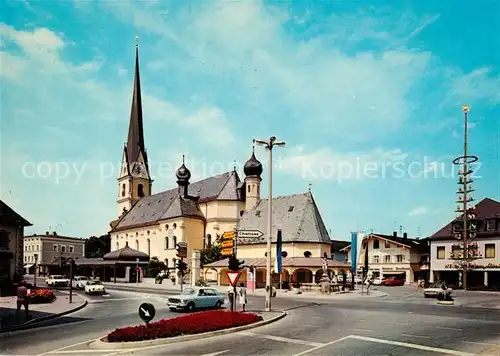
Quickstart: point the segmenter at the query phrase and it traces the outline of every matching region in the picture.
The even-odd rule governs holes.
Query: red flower
[[[35,304],[36,303],[49,303],[56,298],[52,290],[45,288],[40,288],[38,289],[31,289],[29,294],[28,295],[30,302],[31,303]]]
[[[220,310],[208,311],[179,316],[169,319],[163,319],[148,325],[143,325],[120,328],[110,333],[107,337],[109,342],[124,342],[148,340],[152,339],[172,337],[189,334],[194,334],[218,330],[251,324],[262,320],[261,316],[253,313],[235,312]]]

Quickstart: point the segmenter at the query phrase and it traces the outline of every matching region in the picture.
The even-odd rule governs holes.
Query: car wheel
[[[189,312],[191,312],[195,310],[195,304],[193,302],[189,302],[187,305],[186,310]]]
[[[221,301],[217,301],[216,305],[215,306],[216,309],[218,309],[222,308],[222,302]]]

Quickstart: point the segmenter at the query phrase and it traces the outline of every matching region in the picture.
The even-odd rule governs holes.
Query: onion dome
[[[255,157],[254,149],[253,148],[251,157],[248,159],[244,166],[244,172],[246,176],[258,176],[260,177],[263,171],[263,167],[261,162]]]
[[[185,166],[184,159],[185,159],[183,154],[183,162],[181,166],[181,167],[178,168],[176,172],[176,176],[179,184],[182,183],[188,183],[190,178],[191,178],[191,173],[189,169]]]

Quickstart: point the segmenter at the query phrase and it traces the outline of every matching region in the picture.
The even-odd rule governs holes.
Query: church
[[[191,257],[194,250],[200,250],[218,241],[223,233],[238,229],[267,231],[267,203],[260,196],[263,168],[253,152],[244,167],[245,179],[241,180],[236,169],[191,183],[191,172],[184,162],[184,156],[175,176],[177,187],[163,192],[152,194],[153,181],[150,171],[144,137],[138,48],[136,46],[134,84],[127,142],[123,148],[121,169],[118,179],[117,218],[110,223],[111,251],[116,251],[127,246],[165,262],[168,268],[176,268],[176,244],[184,241],[187,245],[187,256]],[[330,255],[332,242],[310,191],[305,193],[273,198],[273,233],[274,243],[277,228],[283,231],[283,257],[284,280],[308,282],[313,281],[316,275],[321,275],[323,258]],[[255,269],[255,282],[258,287],[265,279],[266,239],[239,239],[238,244],[238,256]],[[204,267],[203,277],[217,280],[219,284],[228,284],[225,274],[228,260],[221,260]],[[350,267],[345,263],[329,259],[328,264],[337,275]],[[246,273],[240,281],[246,282]]]

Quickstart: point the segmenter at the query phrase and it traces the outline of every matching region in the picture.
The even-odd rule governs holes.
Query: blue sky
[[[282,195],[305,192],[310,186],[333,238],[349,239],[349,231],[359,229],[387,233],[400,226],[412,236],[432,234],[454,216],[456,182],[450,160],[461,153],[463,130],[462,104],[470,104],[470,152],[480,157],[475,182],[477,201],[487,196],[500,201],[500,50],[498,14],[500,6],[495,0],[484,0],[472,8],[467,1],[388,1],[378,8],[379,2],[299,2],[220,1],[216,2],[122,1],[5,1],[0,5],[1,65],[1,198],[34,224],[27,232],[57,231],[62,234],[86,237],[107,232],[109,222],[116,217],[117,171],[127,130],[132,90],[135,36],[139,37],[146,144],[154,178],[153,190],[157,192],[174,186],[174,173],[184,152],[195,179],[231,169],[234,159],[241,166],[250,155],[252,137],[265,138],[275,134],[288,145],[275,151],[273,194]],[[265,151],[257,147],[257,155],[267,165]],[[263,195],[268,195],[264,176]]]

